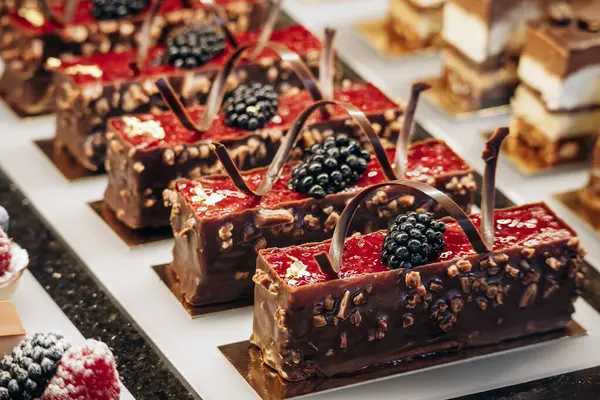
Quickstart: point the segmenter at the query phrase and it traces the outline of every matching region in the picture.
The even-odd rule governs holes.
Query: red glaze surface
[[[11,13],[9,16],[13,22],[27,33],[31,35],[41,35],[48,34],[61,29],[61,28],[46,19],[41,26],[36,26],[26,19],[23,18],[16,13]],[[80,0],[71,25],[88,25],[100,22],[94,18],[91,12],[93,5],[92,0]],[[181,0],[163,0],[158,13],[163,14],[179,9],[188,8],[185,1]],[[56,15],[62,15],[64,8],[64,3],[60,2],[52,7]],[[233,3],[241,2],[241,0],[215,0],[215,3],[222,5]],[[202,8],[201,2],[192,2],[195,8]],[[132,18],[138,20],[144,18],[144,12]],[[253,3],[257,0],[242,0],[246,3]]]
[[[266,196],[260,197],[252,196],[240,193],[229,179],[215,179],[210,177],[202,178],[198,181],[182,181],[178,183],[177,189],[194,209],[197,215],[201,218],[212,219],[221,218],[232,213],[241,212],[250,208],[278,208],[287,202],[305,199],[307,195],[290,190],[287,185],[294,163],[285,165],[282,177],[275,183],[271,191]],[[408,170],[405,176],[410,179],[416,179],[438,175],[442,173],[461,173],[471,168],[443,142],[434,140],[414,144],[409,150]],[[363,188],[386,180],[378,162],[373,158],[369,164],[367,170],[354,185],[345,190],[351,193],[356,192]],[[244,174],[251,187],[257,188],[265,172],[266,168],[260,168]],[[203,187],[207,195],[213,195],[213,199],[220,199],[216,204],[208,205],[197,196],[197,189]],[[393,160],[395,149],[388,149],[388,157]]]
[[[575,236],[574,232],[554,215],[544,204],[534,204],[505,210],[495,210],[496,234],[494,251],[500,251],[515,247],[529,247]],[[332,279],[320,271],[313,256],[322,251],[329,252],[329,242],[325,243],[289,247],[280,249],[276,248],[262,250],[261,253],[266,260],[289,286],[298,287],[326,281]],[[381,250],[386,232],[380,232],[348,238],[345,243],[339,278],[346,279],[371,273],[390,271],[380,260]],[[447,225],[445,234],[446,248],[437,261],[448,261],[475,254],[466,236],[456,222]],[[297,259],[308,267],[302,277],[286,278],[286,271]],[[470,216],[476,227],[480,224],[479,214]]]
[[[136,76],[129,65],[136,60],[137,54],[136,50],[118,53],[112,52],[85,57],[79,57],[64,63],[56,70],[64,73],[65,69],[76,65],[87,66],[98,66],[103,73],[101,77],[90,74],[70,74],[71,78],[76,84],[81,85],[98,82],[104,84],[112,83],[125,80],[140,80],[150,77],[157,79],[162,76],[174,74],[182,72],[186,73],[191,70],[178,68],[172,65],[163,63],[165,48],[161,46],[150,49],[145,65],[140,70],[140,74]],[[321,42],[301,25],[295,25],[274,31],[270,41],[282,44],[302,57],[312,50],[320,50]],[[232,51],[228,43],[225,52],[215,58],[211,62],[196,69],[197,70],[210,70],[219,69],[227,60]],[[235,35],[239,44],[257,41],[260,34],[258,31]],[[266,48],[261,54],[261,57],[276,57],[276,53]],[[158,59],[161,62],[153,62]]]
[[[189,144],[204,140],[217,140],[221,141],[242,138],[250,134],[250,131],[226,126],[222,112],[215,120],[209,130],[201,134],[191,131],[182,126],[176,116],[170,111],[159,115],[145,114],[135,116],[143,121],[152,120],[158,121],[164,130],[166,136],[162,139],[158,139],[145,135],[130,137],[125,133],[126,125],[121,118],[114,119],[109,122],[113,130],[117,132],[138,149],[147,150],[162,146],[171,146],[183,143]],[[399,107],[378,89],[370,84],[357,84],[345,89],[338,88],[334,95],[336,100],[350,102],[367,114],[375,112],[382,112],[389,109],[395,109]],[[313,102],[312,98],[306,89],[296,94],[288,96],[281,96],[278,113],[264,129],[275,128],[285,130],[291,125],[297,116]],[[199,121],[204,111],[204,107],[198,106],[189,110],[193,119]],[[333,111],[333,118],[346,118],[347,114],[343,108],[337,106]],[[323,117],[319,113],[315,113],[309,121],[322,121]]]

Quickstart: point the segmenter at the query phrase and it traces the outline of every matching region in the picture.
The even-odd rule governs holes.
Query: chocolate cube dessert
[[[466,112],[507,104],[517,84],[516,63],[513,56],[518,54],[523,42],[526,22],[540,16],[543,10],[542,0],[449,0],[444,8],[442,35],[448,46],[443,55],[443,80],[448,91]]]
[[[65,14],[65,4],[38,7],[26,4],[0,17],[0,34],[2,38],[1,55],[6,67],[0,82],[0,93],[9,105],[21,115],[33,115],[51,112],[53,95],[52,74],[46,67],[56,65],[57,59],[66,60],[78,55],[89,56],[93,54],[114,51],[122,52],[136,47],[139,41],[138,32],[145,19],[151,1],[133,2],[137,6],[122,10],[118,15],[109,5],[113,3],[90,0],[80,0],[69,22],[60,20]],[[210,15],[202,2],[194,2],[190,8],[184,0],[163,0],[151,25],[151,43],[159,43],[173,28],[189,22],[206,20]],[[215,0],[216,5],[224,9],[232,21],[230,25],[235,30],[245,31],[260,25],[266,16],[267,0]],[[141,10],[139,5],[146,5]]]
[[[402,40],[406,47],[410,49],[419,49],[427,47],[431,45],[438,39],[442,29],[442,11],[445,0],[390,0],[390,11],[391,27],[398,40]]]
[[[112,119],[108,122],[106,168],[108,175],[108,187],[105,193],[105,203],[127,227],[134,229],[165,226],[169,225],[169,209],[163,206],[162,193],[173,179],[184,177],[196,178],[222,172],[221,165],[209,146],[213,140],[224,144],[231,153],[237,166],[242,169],[251,169],[269,164],[279,147],[282,138],[287,132],[298,115],[314,101],[309,91],[296,89],[280,96],[278,100],[278,109],[264,125],[252,131],[232,124],[225,109],[220,111],[216,119],[207,131],[202,133],[192,131],[182,125],[175,113],[142,114]],[[364,113],[376,127],[382,137],[395,141],[402,126],[401,120],[403,113],[399,106],[374,86],[369,84],[348,82],[335,90],[334,99],[351,102]],[[343,109],[335,108],[328,119],[317,115],[309,121],[299,143],[299,147],[307,148],[335,132],[344,132],[358,138],[357,128],[351,124]],[[189,109],[193,120],[199,120],[205,113],[205,107],[199,106]],[[235,90],[231,98],[237,97]]]
[[[541,168],[588,159],[591,155],[591,149],[600,129],[600,29],[597,25],[600,20],[600,5],[597,1],[571,5],[572,12],[566,16],[554,15],[549,20],[530,24],[524,50],[519,65],[518,73],[521,83],[512,102],[512,126],[513,136],[509,140],[508,152],[529,165]]]
[[[270,247],[282,247],[330,238],[337,224],[346,203],[361,189],[387,180],[379,158],[373,157],[366,165],[359,178],[339,192],[331,191],[328,185],[319,196],[319,185],[302,187],[311,177],[302,178],[302,164],[287,163],[270,191],[261,198],[240,192],[228,176],[212,176],[194,180],[178,179],[170,196],[172,204],[171,224],[175,235],[174,259],[170,267],[179,281],[185,300],[191,304],[200,305],[229,301],[252,296],[254,290],[251,278],[255,271],[257,251]],[[441,140],[428,140],[412,144],[408,149],[405,177],[414,181],[424,181],[442,190],[457,201],[463,209],[469,210],[476,187],[470,166]],[[359,212],[351,230],[360,232],[376,230],[386,227],[389,217],[396,213],[415,209],[436,210],[435,205],[423,196],[409,194],[395,195],[382,189],[369,198],[366,208]],[[255,188],[265,173],[265,168],[242,173],[245,180]],[[315,162],[321,145],[311,148]],[[387,159],[394,159],[394,150],[387,149]],[[334,139],[325,139],[324,145],[329,146]],[[306,162],[313,169],[310,157]],[[334,143],[340,143],[337,135]],[[316,182],[321,182],[318,176]]]
[[[147,59],[143,65],[133,69],[129,66],[136,61],[137,51],[113,52],[64,61],[55,70],[57,125],[55,144],[57,151],[64,149],[70,153],[79,164],[92,171],[103,169],[106,150],[105,134],[107,119],[129,114],[155,112],[167,109],[154,82],[161,77],[167,78],[186,106],[204,104],[214,77],[235,50],[217,27],[202,25],[186,28],[169,40],[166,47],[160,46],[150,49]],[[280,91],[286,91],[301,84],[285,61],[280,61],[272,51],[266,49],[252,62],[247,62],[238,67],[229,78],[229,83],[233,88],[244,82],[260,82],[270,84]],[[318,70],[321,42],[303,27],[296,24],[273,31],[269,42],[284,46],[297,53],[314,71]],[[178,49],[186,45],[191,36],[211,38],[210,44],[191,59],[179,57]],[[254,30],[246,33],[235,34],[235,41],[238,46],[257,41],[261,31]]]
[[[584,275],[581,271],[584,252],[574,231],[542,202],[495,211],[492,216],[495,239],[492,246],[486,245],[476,229],[483,223],[479,215],[465,216],[448,198],[424,186],[410,185],[402,193],[414,193],[410,189],[423,190],[435,197],[454,217],[435,222],[431,214],[414,212],[397,216],[388,230],[353,236],[344,240],[351,214],[347,209],[341,217],[332,241],[260,250],[257,263],[253,334],[250,341],[262,351],[263,362],[288,381],[298,381],[313,377],[328,377],[356,372],[366,368],[471,346],[484,346],[515,338],[564,328],[570,320]],[[348,206],[356,210],[355,198]]]

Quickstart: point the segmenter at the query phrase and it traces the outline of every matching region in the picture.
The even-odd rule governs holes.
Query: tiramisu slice
[[[536,168],[543,168],[559,164],[584,160],[590,156],[592,145],[600,130],[600,2],[588,2],[584,4],[576,4],[564,10],[573,10],[567,14],[555,14],[547,21],[532,23],[529,27],[523,53],[519,65],[518,74],[522,83],[512,101],[513,116],[512,121],[513,137],[508,140],[508,151],[520,160]]]
[[[430,45],[438,38],[442,28],[442,22],[443,16],[442,11],[445,0],[390,0],[390,6],[391,28],[399,40],[402,40],[406,48],[411,49],[419,49],[424,48]]]
[[[448,46],[443,55],[443,78],[446,87],[465,112],[507,104],[517,84],[516,63],[510,56],[519,52],[523,42],[525,22],[541,15],[542,11],[541,0],[449,0],[444,8],[442,35]]]

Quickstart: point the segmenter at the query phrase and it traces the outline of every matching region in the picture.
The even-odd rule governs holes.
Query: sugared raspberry
[[[6,273],[10,268],[12,255],[11,254],[11,244],[10,240],[4,231],[0,230],[0,276]]]
[[[118,400],[120,396],[119,376],[116,367],[114,356],[104,343],[89,339],[81,346],[74,346],[66,352],[60,361],[55,375],[46,388],[41,398],[43,400]]]

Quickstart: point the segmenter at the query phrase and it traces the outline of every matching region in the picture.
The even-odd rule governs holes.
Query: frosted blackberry
[[[412,212],[398,216],[390,226],[383,245],[381,257],[382,263],[391,269],[406,268],[412,268],[417,266],[426,264],[435,260],[439,257],[445,245],[444,239],[445,225],[443,222],[435,221],[431,213],[421,213]]]
[[[225,39],[224,34],[214,26],[206,24],[187,27],[177,34],[167,39],[166,54],[167,63],[177,67],[189,69],[198,67],[207,63],[225,50]]]
[[[145,10],[149,6],[150,0],[93,0],[92,14],[97,20],[116,19],[136,15]]]
[[[288,184],[289,188],[294,191],[307,194],[312,197],[319,199],[328,194],[337,193],[343,190],[348,186],[356,182],[363,173],[367,170],[367,166],[371,156],[370,152],[362,148],[356,141],[351,139],[345,134],[338,134],[326,138],[323,143],[314,144],[310,149],[307,157],[292,170],[292,177]]]
[[[259,83],[254,83],[250,85],[243,84],[237,87],[228,98],[224,105],[225,121],[228,126],[236,127],[248,130],[255,130],[263,127],[276,115],[279,104],[279,97],[272,86]]]
[[[2,400],[7,391],[11,400],[29,400],[35,398],[39,398],[42,394],[46,385],[55,374],[58,363],[69,346],[68,342],[59,334],[52,333],[46,334],[37,333],[30,338],[20,342],[10,355],[6,355],[0,362],[0,400]]]

